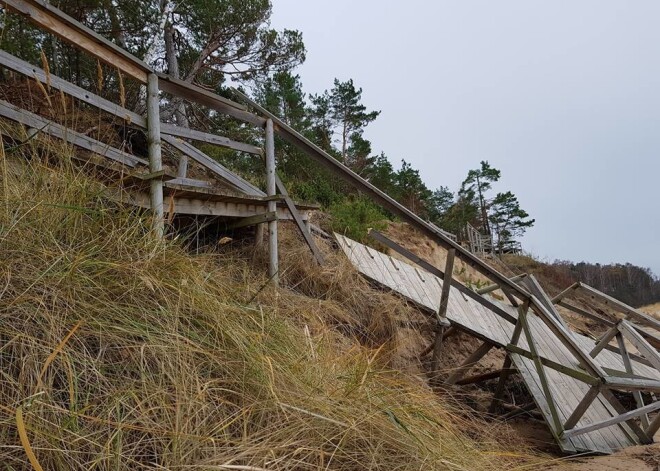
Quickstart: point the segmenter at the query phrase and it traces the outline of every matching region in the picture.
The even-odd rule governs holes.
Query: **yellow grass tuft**
[[[0,460],[7,469],[89,470],[191,469],[282,470],[504,470],[540,462],[528,450],[501,442],[508,430],[497,424],[482,422],[422,384],[388,367],[388,356],[396,345],[396,316],[407,308],[394,297],[375,291],[338,257],[328,253],[329,263],[321,269],[312,265],[307,250],[292,237],[283,241],[283,289],[269,287],[259,260],[231,252],[232,242],[221,246],[224,253],[190,254],[181,239],[162,241],[151,235],[149,217],[106,199],[103,186],[70,163],[65,145],[58,150],[59,164],[45,158],[30,144],[11,154],[12,165],[2,165],[3,204],[11,209],[0,212],[0,416]],[[18,152],[30,153],[30,163],[20,163]]]

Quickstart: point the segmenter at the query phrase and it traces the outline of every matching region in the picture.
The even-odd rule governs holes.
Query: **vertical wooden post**
[[[263,245],[263,241],[265,232],[265,224],[258,224],[257,226],[256,224],[255,235],[255,246],[260,249]]]
[[[159,105],[159,91],[158,76],[152,73],[148,75],[147,86],[147,136],[149,160],[149,167],[152,174],[162,170]],[[156,234],[161,238],[164,234],[163,184],[161,179],[157,177],[150,180],[150,201],[153,214],[153,228]]]
[[[496,411],[497,407],[500,402],[505,391],[505,385],[507,380],[511,373],[512,360],[509,354],[507,353],[495,391],[488,412],[492,414]],[[531,301],[527,298],[522,305],[517,306],[518,310],[518,319],[515,326],[510,343],[513,345],[517,345],[523,328],[523,315],[526,315]]]
[[[267,196],[276,196],[276,170],[274,140],[274,129],[272,119],[266,120],[266,138],[265,142],[266,152],[266,190]],[[277,285],[279,281],[278,250],[278,223],[276,219],[268,223],[269,235],[269,275],[273,282]],[[276,201],[268,201],[268,212],[273,213],[277,212]]]
[[[453,269],[456,250],[452,248],[448,250],[441,293],[440,305],[436,315],[437,319],[437,327],[433,350],[433,354],[431,363],[432,377],[432,381],[439,381],[438,373],[438,369],[442,347],[444,332],[446,328],[450,325],[446,317],[452,278],[453,276]]]
[[[186,178],[189,159],[188,161],[188,156],[181,154],[179,157],[179,163],[177,169],[177,177],[182,178]]]
[[[616,336],[617,341],[624,366],[627,373],[634,374],[634,372],[630,358],[629,354],[626,347],[623,335],[619,332]],[[645,406],[642,395],[640,391],[633,391],[632,393],[636,403],[637,407],[640,408]],[[640,418],[641,425],[643,429],[647,429],[650,424],[649,419],[647,414],[642,414]]]

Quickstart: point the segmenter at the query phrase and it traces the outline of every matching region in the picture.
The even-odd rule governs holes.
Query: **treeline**
[[[454,193],[446,187],[428,188],[416,168],[405,160],[374,151],[372,143],[364,137],[364,129],[379,117],[380,111],[367,109],[362,102],[362,90],[351,80],[334,80],[332,88],[315,94],[307,94],[295,70],[307,57],[301,32],[294,30],[277,31],[270,27],[272,4],[267,0],[205,0],[144,2],[137,0],[58,0],[52,4],[156,68],[184,81],[194,82],[227,97],[228,86],[238,86],[311,140],[354,171],[422,217],[463,238],[466,224],[470,223],[486,235],[491,235],[499,248],[504,249],[533,224],[511,192],[489,195],[490,184],[499,179],[499,172],[485,162],[469,173],[458,191]],[[38,30],[17,15],[5,15],[1,48],[36,63],[47,61],[51,72],[77,84],[88,87],[109,98],[118,99],[140,112],[141,101],[139,89],[132,89],[110,68],[100,65],[77,49]],[[389,216],[285,142],[277,142],[277,158],[281,176],[296,198],[320,203],[334,216],[336,229],[359,238],[368,227]],[[164,119],[181,125],[198,127],[239,140],[259,143],[262,133],[175,98],[165,102]],[[216,158],[257,181],[263,177],[262,163],[248,156],[216,149],[205,149]],[[402,162],[395,170],[394,161]]]
[[[660,301],[660,279],[648,268],[643,268],[629,263],[623,264],[604,264],[581,262],[577,263],[568,261],[558,260],[551,263],[540,261],[532,256],[524,255],[512,255],[504,257],[504,262],[516,273],[527,273],[534,274],[553,296],[578,281],[585,283],[634,307],[638,307],[655,303]]]
[[[574,282],[579,280],[634,307],[642,306],[660,301],[660,281],[648,268],[644,268],[630,264],[611,264],[605,265],[582,262],[576,263],[565,261],[556,261],[552,265],[558,272]]]

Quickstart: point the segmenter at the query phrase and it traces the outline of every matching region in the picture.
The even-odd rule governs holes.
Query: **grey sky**
[[[660,166],[660,1],[586,0],[508,1],[274,0],[273,27],[301,29],[308,51],[308,60],[299,70],[306,92],[313,93],[331,88],[334,77],[344,80],[351,78],[363,89],[363,102],[371,109],[382,109],[382,115],[365,131],[376,152],[384,151],[397,166],[402,157],[414,165],[431,188],[445,185],[456,191],[467,171],[486,159],[504,175],[494,190],[513,190],[524,208],[538,221],[523,239],[524,248],[543,258],[598,262],[629,262],[651,268],[660,275],[660,214],[658,210],[658,186]]]

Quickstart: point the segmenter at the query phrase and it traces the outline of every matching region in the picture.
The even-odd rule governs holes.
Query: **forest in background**
[[[362,89],[350,78],[343,80],[335,78],[330,89],[313,93],[306,92],[296,69],[305,61],[306,53],[302,32],[294,30],[277,31],[270,26],[273,4],[268,0],[199,0],[142,2],[137,0],[58,0],[50,3],[156,68],[182,80],[199,85],[232,99],[229,87],[239,88],[351,169],[425,219],[463,239],[468,223],[493,239],[496,250],[504,253],[535,223],[511,191],[493,193],[492,184],[501,179],[501,172],[486,160],[475,164],[455,192],[447,186],[429,188],[418,171],[404,158],[379,151],[364,135],[365,129],[378,118],[380,111],[368,109],[362,102]],[[52,73],[116,101],[123,99],[125,106],[141,113],[142,93],[110,67],[101,65],[75,48],[31,26],[17,15],[2,15],[1,48],[23,59],[46,66]],[[279,172],[290,192],[296,199],[320,203],[332,216],[333,229],[362,240],[368,227],[379,227],[391,216],[306,157],[302,152],[285,142],[277,140],[276,147]],[[650,271],[630,264],[601,266],[587,263],[556,262],[550,266],[566,281],[580,279],[631,304],[638,305],[660,299],[660,284]],[[241,141],[260,144],[262,135],[253,129],[182,100],[164,97],[164,120],[217,133]],[[245,154],[209,147],[202,150],[255,182],[263,179],[263,163]]]

